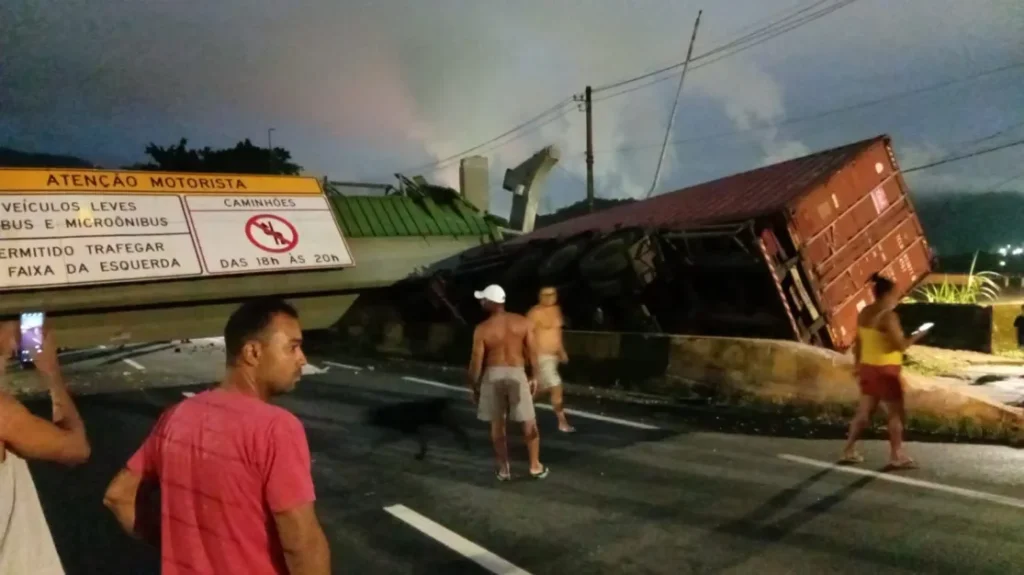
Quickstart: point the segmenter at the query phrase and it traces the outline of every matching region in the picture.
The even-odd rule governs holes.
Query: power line
[[[1024,125],[1024,120],[1012,124],[992,134],[966,143],[967,146],[974,145],[1000,137]]]
[[[709,57],[745,42],[756,39],[764,34],[774,32],[774,34],[703,65],[708,64],[741,51],[828,14],[857,0],[840,0],[838,4],[826,8],[796,21],[786,22],[797,16],[819,6],[830,0],[818,0],[811,5],[795,12],[771,24],[693,58],[693,61]],[[528,127],[553,113],[561,111],[562,113],[541,125],[545,125],[564,115],[567,111],[562,108],[572,102],[572,98],[567,98],[528,120],[487,141],[442,159],[419,166],[402,170],[398,173],[429,172],[436,171],[449,163],[497,142]],[[605,86],[594,91],[606,90],[681,67],[683,63],[679,64],[615,84]],[[504,145],[521,137],[523,133],[518,136],[500,145]],[[779,25],[790,26],[779,31]],[[695,69],[703,66],[694,66]]]
[[[969,153],[951,156],[932,162],[923,165],[901,170],[905,174],[932,168],[954,162],[975,157],[1018,146],[1024,145],[1024,139],[1000,145],[987,148]]]
[[[526,136],[531,134],[552,123],[561,119],[571,111],[573,111],[573,107],[568,107],[559,113],[549,118],[543,122],[535,124],[518,132],[515,136],[504,141],[490,146],[483,144],[471,150],[480,153],[490,152],[501,148]],[[431,165],[429,170],[423,169],[416,171],[420,174],[430,174],[446,168],[451,165],[453,160],[461,160],[468,152],[463,152],[455,156],[451,156],[445,161],[438,161]],[[496,141],[501,138],[495,138]]]
[[[765,22],[776,18],[795,9],[793,8],[787,8],[777,11],[752,21],[751,22],[736,29],[733,32],[737,34],[756,28]],[[794,13],[784,17],[783,19],[789,18],[796,14],[821,4],[830,0],[815,0],[809,3],[812,4]]]
[[[1007,185],[1019,179],[1024,178],[1024,169],[1014,175],[999,182],[999,183],[981,193],[986,194],[999,191],[1002,187]]]
[[[668,66],[636,76],[612,83],[599,86],[593,90],[595,93],[613,89],[664,73],[680,69],[686,62],[678,62]],[[690,61],[696,62],[712,54],[759,34],[780,24],[800,12],[789,15],[781,19],[731,41],[724,45],[715,48],[706,53],[699,54]],[[812,7],[819,5],[827,0],[818,0]]]
[[[720,138],[771,129],[828,117],[834,115],[869,107],[907,97],[937,90],[983,77],[1014,69],[1024,68],[1024,61],[983,71],[969,75],[918,88],[844,106],[821,111],[808,115],[795,117],[750,128],[727,131],[680,139],[669,142],[673,145]],[[595,153],[602,154],[656,148],[661,144],[644,144],[599,151]],[[1003,134],[995,134],[984,139],[990,139]],[[1009,131],[1018,126],[1012,126],[1002,131]],[[972,143],[979,143],[985,140],[980,140]]]
[[[735,47],[740,48],[713,61],[730,56],[821,18],[858,0],[841,0],[837,3],[801,17],[795,20],[791,19],[806,11],[817,7],[829,0],[820,0],[814,4],[782,19],[694,57],[690,62],[695,63]],[[678,62],[669,66],[633,77],[594,88],[594,93],[602,92],[630,84],[682,68],[685,62]],[[742,46],[743,42],[750,42],[747,46]],[[700,66],[712,63],[708,62]]]
[[[770,36],[765,36],[745,46],[740,46],[730,52],[722,54],[718,57],[710,60],[704,59],[721,52],[738,43],[734,41],[705,53],[695,58],[693,61],[706,60],[699,64],[692,67],[695,70],[708,66],[772,39],[782,34],[821,18],[857,0],[845,0],[842,4],[831,6],[820,12],[808,16],[803,19],[788,24],[774,30],[763,29],[759,34],[770,32]],[[657,78],[637,86],[631,86],[619,91],[600,98],[594,101],[605,100],[621,96],[675,78],[675,73]],[[637,77],[634,81],[657,75],[661,73],[678,69],[683,64],[677,64]],[[630,83],[624,80],[609,87],[615,87]]]
[[[857,1],[858,0],[841,0],[839,3],[825,8],[818,12],[788,23],[773,30],[765,30],[756,41],[736,48],[730,52],[725,53],[712,60],[703,62],[700,67],[707,66],[740,52],[744,51],[795,29],[824,17],[832,13]],[[705,54],[705,57],[711,56],[713,53],[724,52],[726,47],[724,46],[719,49]]]
[[[983,191],[978,195],[982,195],[1001,191],[1001,188],[1020,178],[1024,177],[1024,170],[1023,170],[1001,181],[995,185]],[[956,198],[956,194],[951,194],[942,204],[937,212],[942,212],[949,208]]]
[[[430,163],[400,171],[399,173],[408,173],[419,172],[442,164],[446,164],[494,143],[508,136],[524,129],[544,118],[554,113],[561,111],[562,113],[549,120],[549,122],[564,115],[568,111],[563,109],[568,104],[573,103],[571,98],[566,98],[541,113],[487,141],[442,159]]]

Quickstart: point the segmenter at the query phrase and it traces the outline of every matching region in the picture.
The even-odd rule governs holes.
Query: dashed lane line
[[[331,361],[323,361],[322,363],[329,366],[334,367],[356,371],[361,371],[364,367],[352,365],[339,363]]]
[[[657,426],[603,415],[575,409],[565,408],[565,413],[578,417],[586,418],[646,430],[659,430]],[[408,381],[459,392],[470,393],[467,388],[421,378],[409,376],[403,376],[402,379]],[[548,404],[537,403],[535,407],[541,409],[552,410],[553,408]]]
[[[531,575],[528,571],[516,566],[486,549],[403,505],[398,504],[383,508],[386,512],[431,538],[494,574],[507,575]]]

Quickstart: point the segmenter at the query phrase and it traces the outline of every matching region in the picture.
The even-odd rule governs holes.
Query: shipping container
[[[648,330],[681,333],[794,339],[842,351],[854,343],[857,312],[872,300],[868,278],[877,271],[894,279],[901,297],[914,288],[931,270],[932,254],[910,200],[888,136],[880,136],[550,225],[465,258],[465,285],[500,280],[520,307],[528,304],[540,284],[555,284],[571,294],[567,304],[578,328]],[[593,320],[586,315],[601,315],[612,309],[613,322]]]

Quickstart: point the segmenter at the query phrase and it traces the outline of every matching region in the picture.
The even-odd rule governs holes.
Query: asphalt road
[[[855,471],[830,465],[841,443],[834,439],[805,439],[733,432],[709,419],[662,412],[656,417],[634,407],[578,400],[572,406],[624,422],[573,417],[578,434],[559,434],[550,411],[540,411],[542,458],[552,473],[542,482],[527,478],[524,450],[512,432],[515,481],[500,484],[494,479],[486,428],[476,420],[465,393],[402,378],[428,376],[422,373],[399,374],[329,365],[331,358],[315,357],[312,364],[328,371],[305,376],[297,391],[279,401],[304,421],[313,455],[319,514],[331,542],[335,573],[530,573],[534,574],[717,573],[769,575],[787,573],[1011,573],[1024,553],[1019,517],[1024,513],[1024,454],[1005,447],[918,443],[908,445],[923,467],[913,472],[877,473],[884,463],[885,445],[875,440],[864,445],[869,461]],[[122,535],[100,503],[104,486],[139,443],[163,408],[182,399],[182,391],[196,391],[219,375],[223,358],[215,343],[201,342],[128,350],[66,356],[69,376],[94,393],[79,400],[94,446],[92,462],[76,470],[38,463],[32,467],[57,544],[68,573],[157,573],[155,551]],[[366,408],[436,393],[459,398],[459,413],[473,440],[468,453],[442,431],[434,433],[428,459],[416,461],[414,440],[374,444],[385,436],[362,422]],[[45,412],[45,404],[32,401],[32,408]]]

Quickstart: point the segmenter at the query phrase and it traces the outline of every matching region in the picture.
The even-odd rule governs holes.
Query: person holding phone
[[[48,388],[52,404],[52,422],[36,416],[0,385],[0,573],[28,573],[47,575],[64,573],[29,470],[26,460],[41,460],[73,465],[84,463],[90,457],[90,447],[83,422],[62,379],[53,338],[43,322],[42,314],[23,314],[22,321],[0,321],[0,381],[6,375],[7,363],[16,352],[21,362],[31,361]]]
[[[856,372],[860,388],[860,398],[856,413],[850,425],[848,438],[839,463],[853,464],[862,462],[864,457],[855,450],[856,442],[880,403],[885,403],[890,447],[889,467],[896,469],[914,468],[917,464],[903,452],[903,434],[905,415],[901,370],[904,351],[926,335],[931,326],[927,323],[909,337],[905,337],[895,308],[898,303],[898,295],[893,281],[876,273],[872,278],[875,301],[867,306],[859,313],[857,337],[854,348]]]

